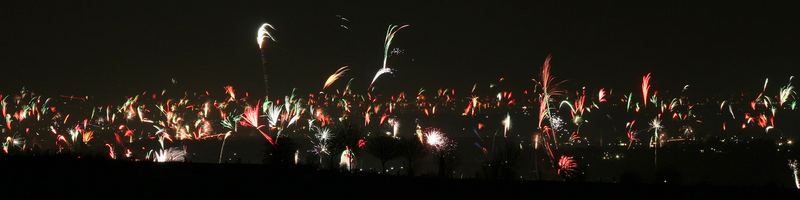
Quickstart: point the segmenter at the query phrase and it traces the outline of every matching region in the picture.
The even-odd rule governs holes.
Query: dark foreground
[[[331,171],[322,171],[300,166],[276,166],[233,164],[160,163],[112,161],[96,159],[80,159],[53,157],[44,158],[26,157],[4,157],[0,161],[3,197],[30,199],[44,196],[65,197],[98,197],[106,199],[125,199],[150,197],[186,199],[196,197],[206,198],[215,197],[227,198],[244,195],[262,199],[287,198],[309,198],[314,197],[363,199],[407,197],[412,198],[468,197],[472,199],[476,198],[515,197],[523,199],[552,198],[601,198],[608,197],[616,199],[696,199],[729,197],[751,199],[775,199],[780,198],[797,199],[800,195],[797,190],[765,187],[725,187],[702,185],[665,185],[519,181],[483,180],[457,180],[432,177],[416,177],[386,176],[371,174],[354,174]]]

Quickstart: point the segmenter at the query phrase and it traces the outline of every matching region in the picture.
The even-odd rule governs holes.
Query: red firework
[[[559,160],[558,163],[559,168],[558,170],[558,174],[562,174],[562,172],[565,176],[570,177],[572,176],[571,173],[574,172],[576,167],[577,167],[577,163],[574,162],[573,157],[569,157],[562,155]]]

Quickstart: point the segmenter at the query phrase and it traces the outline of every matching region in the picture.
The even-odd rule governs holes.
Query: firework
[[[232,86],[225,86],[224,88],[226,92],[230,97],[229,97],[228,101],[234,101],[236,100],[236,96],[234,87]]]
[[[382,68],[378,70],[378,71],[372,80],[370,87],[372,87],[372,85],[381,75],[386,74],[392,74],[392,69],[390,68]]]
[[[800,189],[800,174],[798,168],[798,161],[796,160],[789,160],[789,166],[792,171],[793,178],[797,189]]]
[[[633,144],[634,141],[638,139],[634,136],[636,136],[634,131],[632,131],[633,127],[636,122],[636,120],[634,120],[626,124],[627,129],[628,127],[627,136],[629,140],[629,143],[627,149],[631,149],[630,148]]]
[[[546,58],[542,67],[542,71],[540,84],[542,87],[542,93],[540,96],[539,114],[538,121],[538,127],[542,129],[542,122],[544,118],[549,117],[550,104],[549,103],[551,96],[563,95],[564,91],[556,88],[565,81],[563,81],[556,83],[552,82],[556,79],[550,75],[550,63],[551,57],[549,54]]]
[[[91,131],[86,131],[88,132],[83,133],[82,138],[83,143],[84,143],[88,144],[91,139],[93,138],[93,133],[95,132]]]
[[[340,164],[339,162],[340,167],[345,167],[348,171],[352,169],[351,167],[354,159],[353,153],[350,151],[349,147],[345,147],[347,148],[341,153],[340,160]]]
[[[262,64],[262,68],[264,84],[265,88],[265,95],[269,97],[269,92],[268,71],[267,62],[263,45],[266,40],[276,41],[275,37],[270,33],[268,29],[272,29],[275,30],[273,26],[267,23],[263,23],[260,27],[257,32],[257,42],[259,46],[260,56]]]
[[[507,113],[506,117],[502,122],[502,123],[504,127],[504,137],[507,137],[507,133],[511,126],[511,121],[510,114]]]
[[[648,73],[647,75],[642,78],[641,90],[642,92],[643,99],[643,103],[644,107],[647,107],[647,102],[646,102],[648,98],[648,93],[650,88],[650,84],[649,82],[651,77],[651,73]]]
[[[11,137],[6,137],[6,139],[2,144],[4,153],[8,154],[9,152],[9,147],[13,140]]]
[[[161,150],[155,153],[155,161],[158,162],[184,162],[185,158],[186,152],[185,150],[177,147],[174,147],[166,149],[161,149]]]
[[[791,95],[794,94],[793,87],[794,86],[788,85],[781,88],[779,94],[779,105],[782,106],[786,103]]]
[[[562,174],[569,178],[570,177],[572,177],[572,173],[574,173],[577,166],[577,163],[574,162],[573,157],[570,156],[570,157],[562,155],[559,160],[558,163],[558,167],[559,167],[557,171],[558,174]]]
[[[656,117],[650,122],[651,129],[654,129],[654,135],[653,137],[655,141],[654,147],[655,145],[654,152],[654,166],[658,167],[657,166],[658,150],[660,140],[659,133],[659,129],[662,128],[661,121],[658,117]]]
[[[404,25],[400,26],[396,25],[390,25],[388,29],[387,30],[384,45],[384,51],[383,68],[387,68],[387,61],[389,53],[389,49],[392,41],[396,33],[400,30],[409,26],[411,25]]]
[[[266,138],[269,143],[274,145],[273,138],[259,129],[265,125],[259,125],[258,115],[259,111],[259,106],[260,105],[256,104],[256,107],[252,107],[245,109],[242,120],[242,123],[247,126],[253,127]]]
[[[388,120],[389,125],[393,126],[392,127],[391,137],[397,138],[397,135],[400,124],[399,126],[400,121],[394,118],[392,118]]]
[[[429,129],[425,134],[424,132],[425,143],[435,150],[437,152],[444,151],[448,144],[448,141],[444,134],[437,129]]]
[[[322,154],[329,154],[330,152],[328,151],[329,147],[329,141],[332,137],[332,135],[329,128],[317,128],[317,133],[313,136],[315,136],[316,142],[311,142],[314,143],[314,150],[316,154],[320,155],[320,161],[322,158]]]
[[[328,77],[323,86],[323,90],[327,88],[329,86],[334,82],[344,75],[348,70],[349,72],[348,66],[344,66],[340,68],[339,68],[336,72]],[[374,80],[373,81],[374,83]]]
[[[259,49],[263,49],[263,45],[264,41],[268,39],[269,40],[276,41],[275,37],[272,36],[268,29],[275,29],[272,25],[267,23],[263,23],[259,28],[257,34],[257,42],[259,46]]]
[[[110,144],[106,143],[105,146],[107,146],[109,150],[109,157],[112,159],[116,159],[116,153],[115,155],[113,147]]]
[[[605,97],[606,95],[605,88],[601,88],[598,93],[598,101],[600,102],[604,102],[606,101]]]
[[[231,131],[229,131],[224,135],[221,147],[219,156],[218,163],[221,163],[222,159],[223,151],[224,153],[224,148],[227,138],[231,135]]]
[[[349,89],[351,79],[342,91],[313,93],[306,96],[292,94],[283,98],[255,97],[258,102],[251,105],[255,98],[248,93],[226,85],[224,92],[218,90],[219,98],[209,92],[198,95],[188,91],[178,98],[167,97],[166,90],[156,93],[143,92],[116,104],[81,107],[89,99],[61,98],[48,98],[25,92],[8,96],[0,95],[4,123],[0,123],[0,136],[5,154],[30,151],[31,147],[67,149],[56,153],[78,153],[84,155],[82,151],[98,151],[114,160],[120,152],[132,160],[147,160],[159,162],[180,161],[186,153],[186,149],[164,147],[205,142],[209,139],[222,141],[218,159],[220,164],[224,154],[227,139],[240,131],[240,127],[253,127],[274,146],[281,136],[301,138],[306,145],[294,146],[294,164],[300,164],[303,152],[315,152],[321,159],[345,148],[338,156],[341,167],[352,169],[357,160],[352,149],[345,144],[359,148],[367,148],[364,135],[351,135],[351,130],[362,131],[367,135],[384,133],[393,138],[406,137],[399,129],[400,123],[411,123],[406,119],[419,118],[409,139],[425,146],[414,149],[428,149],[441,159],[454,149],[456,140],[437,129],[422,129],[421,122],[445,120],[451,114],[460,114],[459,119],[468,120],[477,138],[474,144],[487,159],[493,159],[494,144],[485,143],[484,129],[492,129],[496,137],[500,132],[497,121],[501,122],[504,138],[511,129],[511,111],[520,117],[514,126],[516,135],[524,140],[504,140],[513,148],[531,143],[537,153],[541,145],[558,176],[573,177],[578,167],[572,156],[580,158],[573,150],[584,141],[593,147],[596,140],[577,140],[582,129],[595,126],[586,126],[593,108],[600,109],[597,105],[604,101],[603,115],[591,116],[594,121],[608,122],[616,129],[623,124],[617,119],[624,118],[626,133],[600,136],[600,148],[605,151],[612,151],[617,149],[606,149],[610,140],[629,149],[642,139],[640,134],[654,130],[650,145],[654,145],[654,163],[657,168],[658,151],[666,152],[666,143],[676,141],[692,142],[703,121],[721,122],[724,135],[709,131],[708,135],[738,142],[744,138],[732,133],[764,131],[771,137],[782,136],[791,129],[775,126],[775,112],[795,112],[796,92],[790,83],[780,88],[777,95],[766,95],[764,87],[757,98],[744,100],[711,98],[701,103],[689,100],[685,93],[689,85],[684,86],[680,96],[650,90],[650,72],[642,78],[642,102],[631,99],[636,92],[624,91],[619,99],[613,99],[613,90],[599,89],[597,99],[586,93],[588,86],[580,87],[577,92],[564,92],[550,72],[550,56],[547,56],[533,90],[513,91],[496,84],[489,85],[491,95],[478,94],[479,84],[474,84],[471,91],[464,96],[456,96],[454,89],[418,90],[416,97],[406,98],[406,91],[390,95]],[[349,68],[344,65],[325,81],[323,91],[348,72]],[[525,130],[524,119],[534,114],[539,105],[538,127]],[[705,109],[708,104],[717,115],[693,115],[693,105]],[[372,81],[393,70],[384,64]],[[652,103],[657,108],[640,112],[640,103]],[[134,152],[140,150],[148,153],[145,159],[137,158]],[[339,129],[349,135],[332,135]],[[615,116],[612,111],[622,111],[623,117]],[[679,127],[675,130],[664,129],[664,125]],[[645,115],[660,109],[656,117]],[[790,161],[790,167],[797,168],[797,161]],[[387,33],[392,37],[399,27]],[[560,102],[559,107],[553,108],[552,102]],[[570,107],[568,114],[559,109]],[[287,152],[286,159],[291,160],[291,152]],[[740,126],[745,130],[726,128]],[[345,142],[338,143],[340,138],[347,138]],[[247,135],[236,135],[245,140]],[[745,129],[749,126],[763,129]],[[506,116],[496,115],[506,111]],[[744,116],[737,119],[734,114]]]
[[[371,84],[370,82],[370,86],[371,88],[374,83],[376,79],[382,75],[387,73],[391,74],[392,73],[392,69],[387,66],[387,62],[389,55],[389,49],[392,41],[396,33],[400,30],[406,27],[411,26],[409,25],[404,25],[400,26],[396,25],[390,25],[388,29],[387,30],[385,39],[384,44],[384,56],[382,66],[382,68],[378,70],[378,71],[372,80]]]
[[[274,105],[270,105],[268,111],[267,115],[269,123],[270,128],[272,128],[276,127],[277,124],[280,119],[279,118],[281,114],[283,108],[280,106]]]

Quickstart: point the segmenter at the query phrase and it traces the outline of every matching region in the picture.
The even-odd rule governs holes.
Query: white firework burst
[[[161,149],[160,151],[155,153],[155,161],[158,162],[184,162],[185,160],[186,151],[180,148],[176,147],[172,147],[172,148],[165,149]]]
[[[393,73],[391,68],[381,68],[376,74],[373,79],[370,85],[371,87],[377,79],[379,77],[384,74],[391,74]]]
[[[271,34],[268,30],[267,28],[271,29],[275,29],[274,28],[271,24],[265,23],[263,23],[260,27],[257,34],[257,42],[259,45],[259,49],[263,49],[263,44],[264,40],[268,39],[273,41],[277,41],[276,40]]]
[[[282,111],[282,107],[281,106],[277,106],[273,104],[269,106],[267,114],[268,119],[269,123],[269,126],[272,128],[276,126],[279,120],[280,115]]]

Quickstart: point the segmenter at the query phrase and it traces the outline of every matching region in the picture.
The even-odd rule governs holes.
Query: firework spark
[[[600,102],[604,102],[607,100],[605,99],[606,95],[605,88],[601,88],[598,93],[598,101]]]
[[[260,127],[258,117],[259,113],[258,109],[259,107],[257,104],[256,107],[254,107],[246,108],[243,115],[245,116],[242,119],[245,124],[245,125],[253,127]]]
[[[507,133],[508,131],[511,127],[511,118],[509,113],[508,112],[506,117],[502,122],[502,123],[504,127],[504,137],[507,137]]]
[[[789,164],[791,171],[792,169],[794,182],[795,184],[797,189],[800,189],[800,173],[798,169],[798,161],[796,160],[789,160]]]
[[[30,152],[31,147],[46,144],[51,148],[63,148],[72,152],[97,151],[114,159],[117,147],[126,158],[160,162],[179,161],[186,155],[186,149],[164,147],[214,140],[222,140],[218,163],[223,159],[225,145],[227,138],[235,134],[245,140],[247,135],[238,135],[240,127],[254,127],[271,143],[276,144],[282,133],[303,136],[313,145],[301,145],[294,147],[295,163],[299,164],[304,153],[314,151],[321,157],[346,149],[338,156],[340,165],[350,170],[356,162],[354,152],[348,145],[365,148],[367,135],[386,132],[388,136],[398,139],[403,136],[422,146],[415,149],[428,149],[442,157],[456,145],[455,140],[438,130],[429,128],[423,131],[421,123],[442,120],[454,112],[475,123],[473,130],[479,141],[474,143],[487,158],[493,158],[492,152],[497,150],[494,139],[489,143],[483,130],[490,129],[498,136],[501,124],[504,138],[511,129],[511,111],[518,117],[514,135],[525,140],[504,140],[512,147],[527,145],[531,141],[535,151],[541,144],[557,176],[574,177],[578,166],[571,156],[576,145],[585,142],[593,145],[596,140],[575,140],[588,120],[607,122],[614,127],[623,125],[616,120],[623,117],[628,122],[625,126],[627,136],[599,138],[601,149],[613,144],[629,147],[644,144],[641,134],[654,133],[648,145],[653,145],[656,167],[659,150],[666,153],[669,147],[663,144],[675,141],[695,142],[695,131],[704,124],[722,123],[722,134],[708,133],[717,137],[744,139],[728,133],[754,132],[762,129],[772,137],[794,129],[775,126],[775,112],[795,112],[796,95],[791,82],[772,95],[764,93],[767,81],[759,96],[755,100],[721,99],[708,99],[700,103],[685,96],[688,85],[684,86],[681,96],[671,97],[669,92],[650,91],[650,72],[642,78],[642,94],[644,106],[652,102],[657,109],[640,112],[640,103],[632,102],[633,92],[625,91],[623,96],[610,98],[614,90],[599,89],[596,100],[586,94],[586,85],[577,92],[568,93],[559,88],[550,73],[550,55],[542,67],[542,73],[533,90],[518,91],[517,99],[512,98],[512,91],[498,84],[489,84],[490,90],[477,89],[479,84],[474,84],[468,96],[456,96],[453,89],[442,88],[432,94],[420,88],[416,98],[407,99],[404,92],[394,95],[369,92],[359,93],[349,89],[350,81],[343,91],[316,93],[298,98],[293,95],[272,101],[267,97],[253,97],[245,91],[235,91],[231,85],[217,95],[187,92],[181,97],[167,97],[165,89],[160,93],[143,92],[134,97],[126,98],[125,103],[74,108],[71,102],[87,100],[63,97],[60,101],[23,92],[9,96],[0,95],[2,110],[0,133],[4,153]],[[693,113],[692,107],[710,105],[718,115],[706,115],[703,120]],[[346,65],[338,70],[326,80],[323,90],[350,71]],[[418,118],[414,125],[417,129],[406,134],[397,127],[411,118]],[[525,118],[534,114],[539,105],[538,128],[524,126]],[[606,102],[609,111],[621,111],[625,116],[616,116],[615,112],[592,112],[599,102]],[[558,102],[571,108],[569,113],[551,107],[551,102]],[[357,130],[334,138],[333,130]],[[791,160],[789,164],[797,181],[797,160]],[[384,64],[376,77],[394,71]],[[779,152],[792,143],[779,141]],[[140,150],[149,153],[142,159],[134,153]],[[656,117],[646,115],[661,108]],[[399,27],[387,33],[393,37]],[[584,105],[587,97],[589,101],[594,107]],[[291,160],[291,152],[286,152],[286,159]],[[625,112],[630,108],[635,108],[637,112]],[[664,126],[680,128],[671,131]],[[571,115],[573,124],[566,121]],[[506,116],[496,114],[507,111]],[[581,160],[583,155],[573,155]],[[338,162],[332,156],[330,162]],[[718,120],[708,116],[722,117]],[[731,128],[740,126],[745,130]],[[258,99],[258,104],[249,104]],[[745,117],[736,118],[734,114]]]
[[[319,156],[320,154],[320,159],[322,159],[321,154],[330,154],[329,150],[329,141],[332,137],[332,135],[330,129],[326,128],[317,128],[317,132],[315,135],[316,142],[314,142],[314,147],[315,151]]]
[[[352,169],[352,165],[354,158],[353,154],[349,148],[350,147],[346,147],[346,149],[341,153],[340,160],[340,164],[339,162],[340,167],[345,167],[348,171]]]
[[[374,83],[381,75],[386,74],[392,74],[392,69],[390,68],[382,68],[378,70],[378,71],[372,80],[372,81],[370,85],[371,88]]]
[[[115,155],[113,147],[110,144],[106,143],[105,146],[107,146],[109,150],[109,157],[112,159],[116,159],[116,153]]]
[[[253,127],[267,139],[269,143],[274,145],[273,138],[271,137],[259,129],[265,125],[259,125],[259,119],[258,121],[259,111],[259,104],[257,103],[255,107],[252,107],[245,109],[242,120],[243,124],[247,126]]]
[[[634,120],[626,124],[627,129],[628,127],[627,136],[629,140],[629,143],[627,148],[630,149],[630,148],[633,144],[634,141],[638,140],[634,131],[632,130],[634,125],[636,122],[636,120]]]
[[[392,127],[392,137],[397,138],[398,131],[400,124],[399,126],[400,121],[394,118],[392,118],[388,120],[389,125],[393,126]]]
[[[540,101],[538,123],[538,128],[542,129],[542,122],[544,118],[549,118],[550,112],[550,106],[549,102],[551,97],[554,96],[563,95],[565,91],[557,88],[563,81],[556,83],[552,83],[556,78],[551,76],[550,71],[551,66],[550,63],[551,59],[551,55],[548,55],[546,58],[542,67],[541,81],[539,83],[542,87],[542,93],[540,96]]]
[[[567,177],[572,177],[572,173],[574,172],[577,165],[571,156],[570,157],[562,155],[559,160],[558,163],[559,168],[557,171],[558,174],[562,174],[566,176]]]
[[[782,106],[783,106],[786,101],[787,103],[787,101],[792,94],[794,94],[793,87],[794,86],[788,85],[783,87],[782,87],[779,93],[779,105]]]
[[[659,129],[663,128],[661,124],[661,120],[657,117],[650,122],[651,129],[654,129],[654,134],[653,138],[655,142],[654,147],[654,166],[656,166],[657,168],[658,151],[660,139],[659,134]]]
[[[224,153],[224,148],[227,138],[231,135],[231,131],[229,131],[224,135],[222,143],[218,160],[218,163],[221,163],[222,159],[223,151]]]
[[[344,66],[340,68],[336,71],[336,72],[328,77],[323,86],[323,90],[330,86],[330,85],[341,77],[349,70],[348,66]],[[374,80],[373,81],[374,83]]]
[[[268,109],[267,118],[268,116],[269,126],[272,128],[276,127],[277,124],[280,119],[280,117],[283,107],[276,105],[270,105]]]
[[[83,142],[88,144],[91,139],[93,138],[93,133],[95,132],[91,131],[88,131],[84,133],[83,132],[82,139]]]
[[[185,150],[177,147],[174,147],[166,149],[161,149],[161,150],[155,153],[155,161],[158,162],[184,162],[185,158],[186,152]]]
[[[426,143],[432,147],[437,150],[441,150],[442,148],[446,146],[446,137],[437,129],[433,129],[428,131],[428,132],[424,134]]]
[[[272,25],[267,23],[263,23],[259,28],[257,34],[257,42],[259,46],[259,49],[263,49],[263,45],[264,41],[268,39],[274,41],[276,41],[275,37],[272,36],[268,29],[275,29]]]
[[[389,49],[391,45],[393,39],[398,31],[406,27],[411,26],[409,25],[404,25],[400,26],[396,25],[390,25],[388,29],[387,30],[385,39],[384,44],[384,56],[382,66],[382,68],[378,70],[371,83],[370,82],[370,86],[371,88],[374,83],[376,79],[382,75],[387,73],[391,74],[392,73],[392,69],[387,66],[387,61],[390,54],[389,53]]]
[[[387,61],[389,53],[389,49],[392,41],[396,33],[400,30],[409,26],[411,25],[404,25],[400,26],[396,25],[390,25],[388,29],[387,30],[384,45],[384,51],[383,68],[387,68]]]
[[[647,101],[648,93],[650,88],[650,84],[649,82],[651,77],[651,73],[648,73],[647,75],[642,78],[641,91],[642,91],[643,101],[644,107],[647,107]]]

